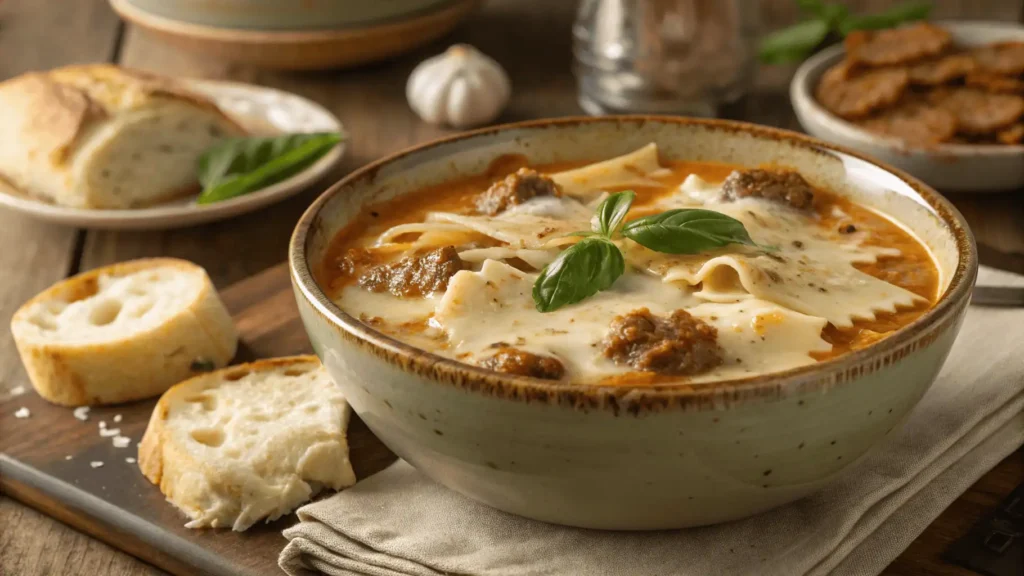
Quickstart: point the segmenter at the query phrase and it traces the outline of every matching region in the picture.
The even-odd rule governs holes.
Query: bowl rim
[[[451,384],[465,389],[514,400],[555,402],[585,409],[608,408],[617,415],[621,409],[634,414],[674,407],[702,410],[722,408],[757,399],[776,399],[811,391],[821,392],[854,380],[871,370],[864,365],[881,366],[881,355],[892,354],[884,363],[894,362],[911,350],[921,338],[940,329],[939,324],[953,321],[968,301],[978,270],[977,246],[964,218],[950,202],[921,181],[900,170],[855,151],[788,130],[739,121],[671,116],[639,115],[614,115],[599,117],[578,116],[523,121],[463,132],[406,148],[352,171],[320,195],[300,217],[289,243],[289,267],[294,288],[328,324],[343,337],[403,371],[420,375],[438,384]],[[958,261],[947,288],[928,311],[887,337],[864,348],[826,360],[778,372],[692,385],[684,382],[634,386],[565,383],[495,372],[423,350],[376,330],[343,311],[325,293],[314,278],[305,248],[321,210],[348,185],[366,179],[372,182],[382,166],[431,149],[474,138],[492,136],[512,130],[531,130],[599,124],[648,123],[688,126],[711,131],[739,132],[760,139],[785,141],[811,151],[840,153],[865,161],[901,179],[934,212],[956,244]]]
[[[840,44],[825,49],[812,56],[800,64],[791,80],[789,92],[791,102],[795,110],[812,116],[811,120],[822,125],[827,129],[861,145],[883,147],[904,155],[921,156],[941,158],[982,156],[991,158],[1018,157],[1024,158],[1024,143],[1014,144],[956,144],[942,143],[932,146],[913,146],[896,137],[873,134],[838,116],[822,106],[813,95],[813,86],[828,67],[840,60],[844,53],[844,47]],[[1024,26],[1018,23],[978,20],[940,20],[933,23],[954,32],[959,31],[993,29],[1017,32],[1024,41]]]

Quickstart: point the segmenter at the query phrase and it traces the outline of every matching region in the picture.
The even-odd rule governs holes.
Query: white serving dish
[[[139,209],[85,209],[56,205],[24,194],[0,182],[0,206],[40,220],[84,228],[128,230],[177,228],[202,224],[238,216],[283,200],[300,192],[320,179],[340,161],[346,148],[344,141],[315,163],[288,179],[244,195],[207,205],[199,205],[193,197]],[[318,104],[295,94],[261,86],[210,80],[183,80],[189,88],[213,100],[220,109],[254,134],[313,132],[343,132],[342,125],[334,115]]]
[[[818,103],[813,94],[820,77],[828,68],[843,58],[843,46],[834,46],[819,53],[805,61],[798,69],[790,85],[790,97],[797,117],[804,130],[815,137],[851,148],[904,170],[943,192],[997,192],[1024,188],[1024,145],[980,145],[946,144],[927,148],[909,147],[899,139],[878,135],[864,130],[831,113]],[[1024,41],[1024,26],[1014,23],[988,22],[950,22],[936,23],[950,31],[956,43],[968,46],[1011,40]]]

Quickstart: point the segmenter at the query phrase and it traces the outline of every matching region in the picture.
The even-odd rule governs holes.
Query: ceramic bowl
[[[844,54],[842,46],[834,46],[810,58],[799,67],[790,85],[791,101],[801,126],[813,136],[848,147],[881,160],[906,171],[939,190],[962,192],[994,192],[1024,188],[1024,144],[1011,146],[946,144],[926,148],[909,147],[900,140],[868,132],[836,116],[819,104],[813,95],[821,75],[830,67],[841,60]],[[948,29],[957,45],[972,46],[1011,40],[1024,41],[1024,28],[1020,24],[993,22],[938,22],[940,26]]]
[[[439,6],[450,0],[393,0],[370,2],[363,0],[311,0],[293,1],[271,0],[127,0],[133,5],[154,15],[187,23],[224,28],[272,30],[298,30],[332,28],[373,24],[385,20],[403,17]]]
[[[962,216],[942,197],[905,173],[879,165],[856,153],[796,133],[736,122],[662,117],[625,116],[534,121],[471,132],[408,149],[353,172],[314,202],[298,223],[290,244],[290,269],[299,310],[314,349],[361,418],[388,447],[427,476],[463,494],[504,511],[554,523],[604,529],[665,529],[710,524],[746,517],[801,498],[819,488],[857,460],[901,423],[935,378],[958,332],[977,270],[976,248]],[[760,377],[692,386],[676,384],[629,388],[574,385],[499,374],[415,349],[361,323],[334,304],[317,283],[326,247],[334,235],[360,213],[361,206],[483,171],[502,154],[522,154],[535,163],[605,159],[628,152],[656,141],[664,158],[719,161],[748,165],[775,163],[792,166],[817,183],[896,217],[928,245],[940,266],[944,294],[934,308],[914,322],[872,346],[829,361]]]

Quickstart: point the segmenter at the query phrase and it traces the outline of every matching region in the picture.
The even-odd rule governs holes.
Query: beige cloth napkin
[[[312,574],[394,576],[565,574],[616,575],[869,575],[881,572],[953,501],[982,475],[1024,443],[1024,309],[971,308],[944,370],[901,429],[847,473],[819,493],[788,506],[734,523],[694,529],[648,533],[602,532],[556,526],[506,514],[467,499],[432,482],[401,461],[382,472],[333,497],[302,507],[298,514],[301,522],[283,533],[290,541],[280,556],[280,567],[293,576]],[[1024,285],[1024,277],[983,269],[979,284]]]

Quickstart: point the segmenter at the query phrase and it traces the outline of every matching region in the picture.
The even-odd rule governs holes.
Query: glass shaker
[[[581,0],[573,30],[573,47],[580,105],[588,114],[643,113],[715,116],[720,106],[735,101],[749,90],[754,76],[757,3],[752,0]]]

